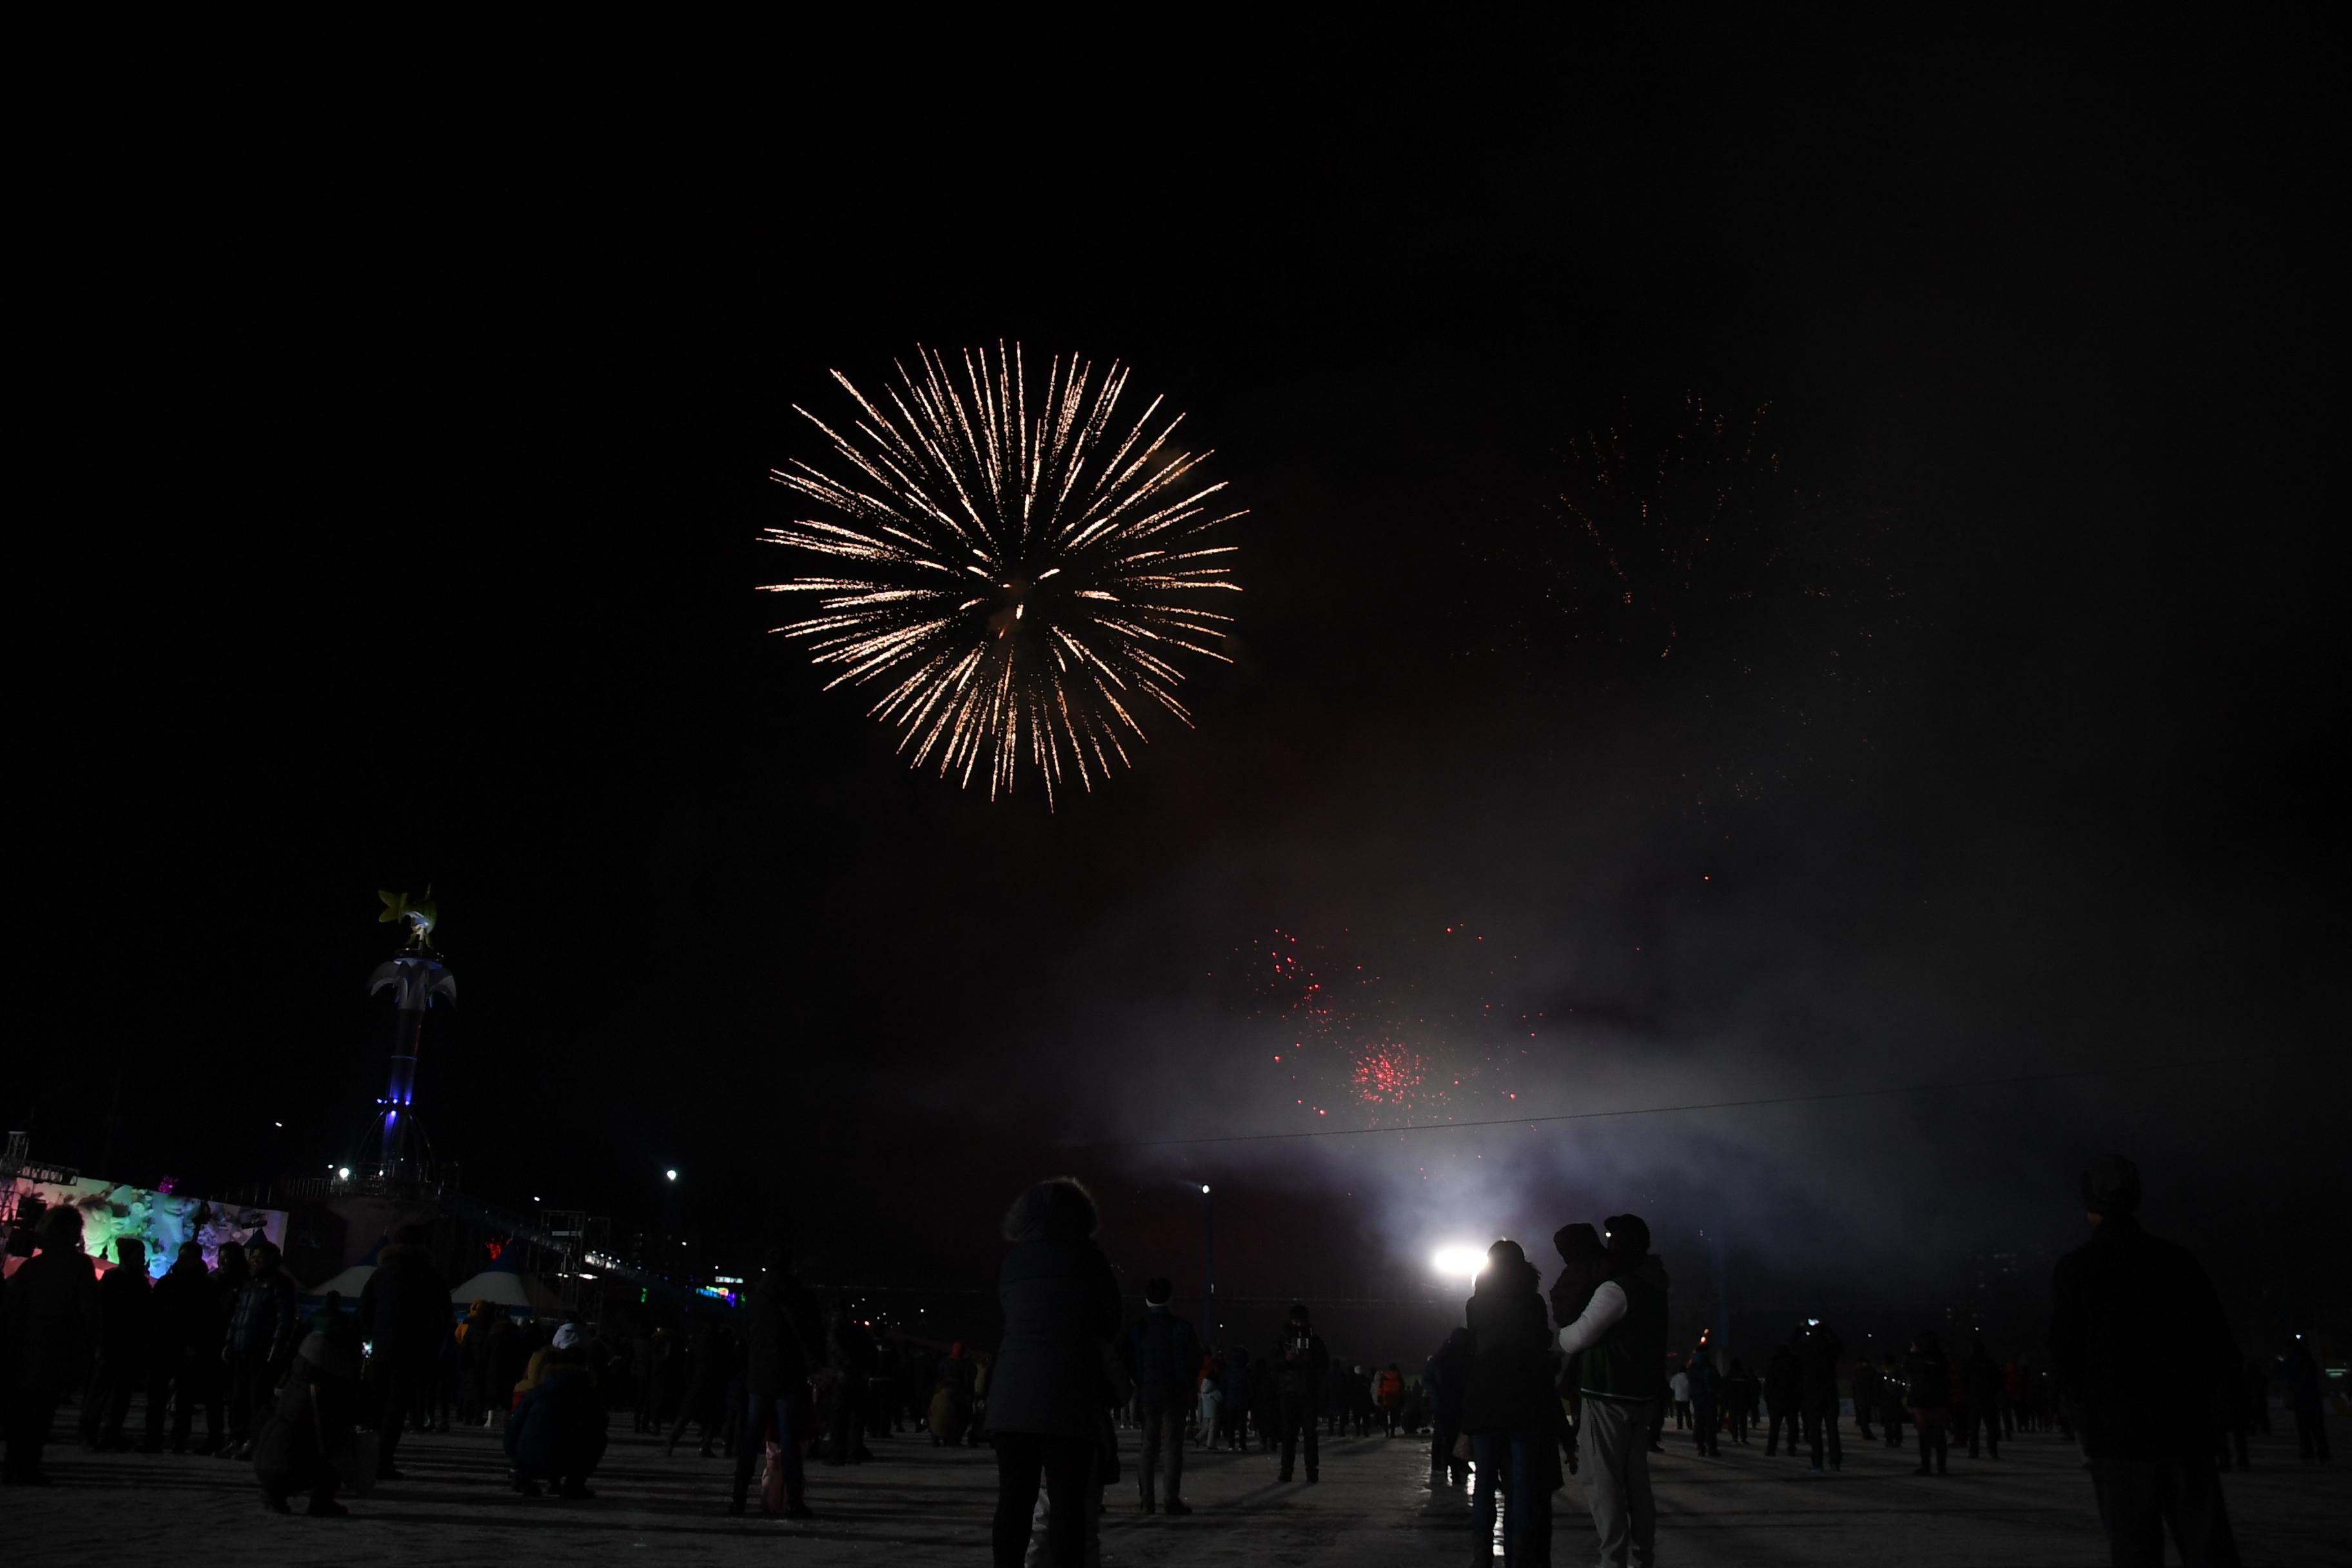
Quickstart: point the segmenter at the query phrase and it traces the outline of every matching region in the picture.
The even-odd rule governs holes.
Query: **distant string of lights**
[[[2126,1065],[1806,1093],[1493,1119],[1360,1127],[1332,1127],[1297,1131],[1217,1134],[1181,1138],[1094,1141],[1076,1145],[1084,1149],[1150,1148],[1437,1132],[1484,1128],[1533,1126],[1566,1122],[1825,1102],[1969,1089],[2023,1086],[2088,1078],[2219,1067],[2242,1068],[2271,1058],[2238,1056],[2229,1058]]]

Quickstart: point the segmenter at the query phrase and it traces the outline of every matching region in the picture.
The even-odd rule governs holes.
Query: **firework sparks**
[[[1223,482],[1203,483],[1199,471],[1211,453],[1181,450],[1171,440],[1182,420],[1156,397],[1130,421],[1119,412],[1130,373],[1116,362],[1101,374],[1081,358],[1053,357],[1039,385],[1032,385],[1019,345],[950,355],[923,348],[877,400],[834,372],[857,413],[836,425],[794,405],[832,444],[832,470],[797,459],[771,476],[815,510],[763,532],[765,540],[827,559],[826,573],[767,585],[767,591],[814,596],[814,611],[774,630],[806,641],[814,662],[839,669],[828,684],[877,687],[871,715],[901,731],[900,751],[967,785],[984,773],[991,797],[1013,790],[1024,758],[1042,778],[1049,801],[1073,778],[1088,791],[1146,739],[1142,719],[1155,709],[1192,722],[1175,693],[1186,655],[1232,662],[1217,647],[1234,618],[1208,607],[1239,588],[1230,574],[1236,545],[1216,543],[1213,531],[1246,514],[1222,509]]]

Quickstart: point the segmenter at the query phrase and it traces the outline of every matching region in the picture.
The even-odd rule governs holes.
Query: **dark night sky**
[[[786,1223],[841,1275],[985,1281],[992,1213],[1017,1183],[1065,1165],[1100,1183],[1122,1263],[1188,1268],[1193,1220],[1177,1178],[1217,1178],[1231,1289],[1347,1288],[1414,1269],[1430,1243],[1641,1208],[1664,1237],[1718,1224],[1776,1266],[1928,1279],[1973,1245],[2066,1242],[2081,1157],[2120,1145],[2148,1166],[2152,1223],[2255,1252],[2341,1195],[2342,1057],[2325,1021],[2341,968],[2340,660],[2327,612],[2335,447],[2323,336],[2318,50],[2285,34],[1870,34],[1821,25],[1287,37],[1171,24],[1168,37],[1034,22],[831,35],[598,31],[577,20],[462,37],[277,19],[262,33],[83,38],[36,116],[18,597],[27,991],[1,1107],[41,1154],[121,1178],[220,1185],[332,1160],[383,1074],[374,889],[435,887],[465,999],[428,1044],[419,1106],[475,1192],[646,1217],[660,1164],[688,1166],[715,1232]],[[1189,686],[1198,732],[1161,727],[1140,770],[1052,816],[903,772],[885,731],[773,637],[771,465],[812,449],[787,410],[908,351],[1007,339],[1124,359],[1181,405],[1246,504],[1241,663]],[[1661,670],[1566,634],[1536,572],[1570,433],[1690,394],[1769,419],[1836,576],[1837,667],[1811,609],[1764,595],[1694,634],[1715,657]],[[1529,1053],[1450,1109],[1465,1117],[1780,1095],[2154,1061],[2233,1059],[2230,1068],[1527,1131],[1139,1152],[1056,1144],[1297,1127],[1303,1113],[1224,966],[1276,927],[1384,973],[1416,1008],[1543,1012]],[[1450,923],[1509,956],[1484,968],[1445,943]]]

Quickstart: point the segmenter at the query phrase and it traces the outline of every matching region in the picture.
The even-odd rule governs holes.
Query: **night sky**
[[[1121,1267],[1198,1277],[1195,1181],[1219,1182],[1220,1287],[1241,1294],[1420,1292],[1431,1247],[1643,1212],[1671,1264],[1713,1226],[1757,1268],[1844,1288],[1940,1289],[1973,1248],[2072,1245],[2080,1162],[2112,1146],[2142,1161],[2150,1219],[2245,1279],[2343,1230],[2341,672],[2333,544],[2340,438],[2325,321],[2320,50],[2285,33],[1859,33],[1829,24],[1626,25],[1540,35],[1372,26],[1370,12],[1312,36],[1033,19],[817,35],[488,22],[471,37],[299,18],[180,37],[121,30],[38,89],[18,450],[19,1016],[0,1106],[41,1156],[121,1179],[218,1191],[343,1156],[385,1070],[376,889],[434,889],[462,1003],[428,1035],[417,1107],[472,1194],[652,1220],[661,1167],[682,1166],[714,1258],[781,1225],[830,1279],[984,1286],[997,1211],[1021,1183],[1066,1168],[1097,1183]],[[789,412],[912,351],[1000,341],[1131,363],[1247,504],[1234,666],[1201,668],[1133,772],[1051,814],[906,772],[883,728],[770,629],[790,558],[754,541],[791,510],[766,470],[817,447]],[[1584,433],[1671,431],[1696,400],[1742,429],[1762,406],[1770,479],[1677,595],[1669,658],[1595,589],[1605,565],[1563,512]],[[1459,1087],[1414,1119],[1484,1120],[2185,1062],[2120,1076],[1557,1125],[1144,1149],[1146,1141],[1392,1123],[1280,1017],[1270,958],[1287,942],[1370,1020]]]

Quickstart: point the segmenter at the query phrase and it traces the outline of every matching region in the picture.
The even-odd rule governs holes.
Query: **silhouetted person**
[[[846,1299],[835,1301],[827,1335],[827,1359],[836,1376],[830,1426],[822,1458],[829,1467],[860,1463],[871,1457],[863,1443],[864,1406],[867,1379],[877,1363],[877,1352],[871,1334],[854,1315]],[[674,1369],[667,1375],[673,1382],[680,1375]]]
[[[80,1215],[68,1205],[48,1209],[37,1224],[38,1253],[23,1263],[6,1284],[5,1301],[0,1301],[0,1373],[5,1398],[7,1449],[4,1475],[9,1484],[45,1486],[52,1484],[40,1464],[59,1401],[68,1394],[82,1389],[92,1365],[101,1334],[101,1310],[93,1263],[83,1250]]]
[[[1749,1430],[1759,1396],[1759,1386],[1757,1378],[1735,1357],[1724,1380],[1724,1399],[1735,1443],[1745,1445],[1749,1442]]]
[[[2273,1434],[2269,1415],[2269,1392],[2273,1372],[2272,1364],[2260,1355],[2249,1355],[2245,1361],[2243,1376],[2246,1405],[2250,1413],[2252,1431],[2266,1436]]]
[[[1968,1396],[1965,1435],[1969,1458],[1979,1458],[1979,1434],[1987,1457],[1998,1460],[2002,1374],[2000,1365],[1993,1360],[1982,1340],[1975,1341],[1959,1371]]]
[[[1142,1447],[1138,1476],[1141,1510],[1148,1515],[1156,1510],[1155,1477],[1164,1450],[1166,1500],[1170,1514],[1191,1513],[1181,1495],[1185,1423],[1191,1405],[1193,1372],[1203,1363],[1202,1348],[1192,1325],[1171,1310],[1173,1282],[1157,1276],[1145,1283],[1146,1316],[1127,1332],[1124,1347],[1142,1426]]]
[[[1719,1457],[1720,1394],[1722,1382],[1711,1352],[1702,1348],[1692,1354],[1685,1371],[1691,1395],[1696,1452],[1702,1456]]]
[[[158,1451],[163,1445],[164,1405],[172,1404],[171,1449],[186,1451],[194,1407],[201,1403],[206,1415],[206,1435],[198,1452],[208,1453],[218,1448],[223,1435],[219,1354],[224,1325],[218,1318],[216,1300],[199,1242],[192,1240],[182,1243],[176,1259],[153,1288],[155,1334],[148,1389],[144,1451]]]
[[[999,1291],[1004,1328],[988,1389],[988,1422],[997,1451],[999,1487],[992,1533],[994,1568],[1023,1568],[1041,1481],[1051,1494],[1047,1557],[1053,1568],[1086,1568],[1110,1429],[1103,1345],[1118,1333],[1121,1310],[1117,1280],[1096,1240],[1098,1210],[1084,1185],[1066,1176],[1039,1183],[1016,1198],[1001,1226],[1011,1247],[1000,1268]]]
[[[1494,1538],[1498,1482],[1510,1497],[1503,1519],[1505,1563],[1515,1567],[1549,1563],[1551,1529],[1550,1495],[1558,1485],[1558,1404],[1554,1386],[1551,1327],[1538,1274],[1517,1242],[1500,1238],[1491,1246],[1465,1311],[1473,1352],[1469,1388],[1461,1415],[1462,1430],[1471,1436],[1475,1471],[1475,1538],[1483,1544]]]
[[[791,1254],[779,1245],[768,1249],[761,1276],[746,1296],[742,1322],[745,1342],[745,1412],[736,1452],[730,1514],[744,1514],[753,1469],[772,1437],[778,1445],[787,1518],[814,1518],[805,1500],[804,1454],[808,1409],[807,1382],[814,1357],[822,1349],[824,1336],[813,1302],[793,1274]]]
[[[1854,1407],[1858,1436],[1864,1443],[1872,1440],[1871,1420],[1879,1397],[1879,1375],[1870,1358],[1865,1354],[1860,1360],[1851,1380],[1851,1391]]]
[[[2137,1167],[2118,1155],[2101,1155],[2082,1176],[2082,1198],[2094,1227],[2090,1240],[2061,1259],[2053,1274],[2053,1310],[2049,1343],[2062,1400],[2078,1413],[2082,1444],[2115,1564],[2158,1563],[2168,1524],[2185,1564],[2231,1567],[2239,1561],[2214,1466],[2214,1416],[2240,1374],[2239,1353],[2205,1270],[2185,1248],[2149,1236],[2136,1218],[2142,1189]]]
[[[452,1339],[450,1291],[426,1250],[424,1227],[411,1223],[398,1226],[362,1291],[358,1315],[362,1334],[372,1345],[369,1372],[373,1383],[378,1479],[401,1479],[394,1461],[399,1440],[412,1416],[433,1402],[444,1344]]]
[[[132,1396],[145,1387],[152,1369],[154,1335],[154,1306],[143,1241],[123,1235],[115,1241],[117,1265],[100,1279],[101,1330],[97,1367],[82,1415],[83,1435],[92,1448],[103,1451],[127,1447],[122,1429]]]
[[[1885,1370],[1879,1381],[1879,1412],[1886,1447],[1899,1449],[1903,1447],[1905,1427],[1907,1421],[1907,1384],[1899,1357],[1889,1355]]]
[[[313,1331],[301,1339],[283,1383],[255,1438],[254,1466],[267,1508],[274,1513],[290,1513],[288,1498],[299,1491],[310,1495],[306,1512],[314,1517],[344,1517],[349,1510],[333,1500],[341,1479],[337,1462],[349,1456],[357,1402],[358,1358],[347,1342],[341,1343],[325,1332]]]
[[[1948,1448],[1948,1435],[1950,1415],[1951,1368],[1932,1329],[1922,1329],[1916,1334],[1903,1363],[1906,1402],[1918,1435],[1919,1458],[1916,1475],[1947,1474]]]
[[[555,1485],[562,1498],[587,1499],[595,1494],[585,1485],[606,1450],[608,1413],[584,1359],[576,1324],[561,1327],[536,1384],[516,1400],[502,1439],[518,1490],[527,1496],[540,1496],[542,1485]]]
[[[1647,1465],[1647,1435],[1664,1392],[1668,1282],[1663,1265],[1649,1254],[1649,1227],[1635,1215],[1612,1216],[1604,1230],[1612,1277],[1597,1288],[1583,1314],[1559,1331],[1560,1350],[1581,1357],[1580,1379],[1584,1405],[1578,1446],[1602,1563],[1650,1563],[1655,1551],[1655,1511]]]
[[[1843,1340],[1825,1323],[1810,1319],[1798,1333],[1796,1342],[1801,1369],[1801,1388],[1811,1474],[1822,1474],[1825,1447],[1829,1469],[1843,1468],[1839,1419],[1838,1369],[1843,1349]]]
[[[266,1238],[257,1237],[246,1252],[251,1272],[237,1298],[227,1329],[226,1352],[230,1375],[229,1405],[236,1428],[246,1435],[236,1452],[238,1458],[252,1458],[252,1442],[268,1413],[273,1408],[278,1388],[294,1361],[304,1332],[299,1322],[296,1288],[283,1269],[279,1249]]]
[[[2287,1389],[2289,1405],[2296,1425],[2299,1458],[2304,1461],[2333,1462],[2324,1415],[2324,1376],[2305,1340],[2298,1333],[2290,1352],[2281,1361],[2281,1372]]]
[[[1431,1453],[1431,1489],[1447,1485],[1459,1486],[1467,1479],[1468,1464],[1453,1457],[1455,1440],[1461,1434],[1462,1411],[1468,1392],[1474,1358],[1471,1336],[1467,1328],[1455,1328],[1430,1360],[1424,1373],[1424,1386],[1429,1392],[1433,1435]]]
[[[1767,1457],[1777,1454],[1785,1431],[1788,1451],[1793,1458],[1799,1451],[1801,1426],[1799,1415],[1802,1397],[1802,1367],[1793,1343],[1782,1343],[1769,1356],[1764,1376],[1764,1391],[1769,1408]]]
[[[1317,1414],[1328,1371],[1328,1352],[1322,1340],[1312,1331],[1309,1309],[1297,1303],[1290,1310],[1274,1357],[1281,1438],[1278,1480],[1291,1482],[1300,1440],[1303,1435],[1306,1480],[1310,1484],[1319,1480]]]
[[[690,1420],[700,1427],[699,1458],[715,1458],[713,1443],[725,1426],[727,1384],[730,1370],[728,1362],[724,1327],[712,1311],[694,1312],[688,1342],[688,1384],[679,1415],[666,1442],[665,1456],[673,1455]]]

